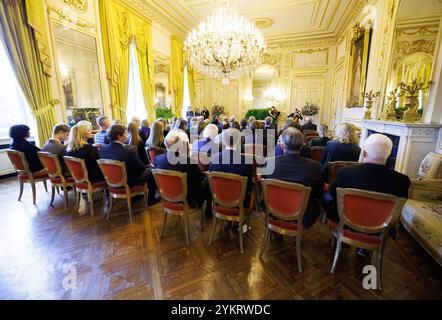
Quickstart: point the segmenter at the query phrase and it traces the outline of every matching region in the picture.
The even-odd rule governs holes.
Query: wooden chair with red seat
[[[374,252],[372,258],[374,258],[377,270],[377,287],[382,290],[382,258],[388,232],[394,225],[398,219],[405,203],[406,199],[387,194],[349,188],[345,189],[341,188],[337,188],[337,200],[340,222],[337,224],[329,220],[329,226],[333,236],[332,241],[332,246],[336,245],[333,262],[331,269],[331,273],[335,272],[341,248],[342,243],[372,251]]]
[[[68,210],[68,187],[73,187],[75,197],[76,196],[75,187],[75,180],[71,177],[63,177],[60,161],[58,155],[46,152],[38,152],[39,158],[46,170],[49,175],[52,187],[51,198],[50,206],[53,206],[56,188],[58,187],[62,189],[64,193],[64,198],[65,210]]]
[[[300,184],[271,179],[262,179],[261,182],[263,188],[264,200],[266,208],[265,215],[265,232],[259,257],[261,259],[267,245],[268,240],[270,236],[269,230],[280,234],[292,237],[296,237],[297,242],[296,247],[297,251],[298,269],[300,273],[303,272],[302,263],[302,242],[305,231],[303,225],[304,215],[308,205],[311,188]]]
[[[179,217],[183,216],[185,223],[184,229],[185,233],[186,243],[188,246],[190,245],[189,216],[194,213],[200,212],[201,216],[200,225],[202,232],[203,228],[203,208],[191,207],[187,200],[187,174],[182,172],[159,169],[152,169],[153,175],[161,196],[164,201],[163,205],[164,207],[164,218],[162,227],[160,233],[160,238],[162,238],[164,233],[167,221],[167,216],[170,214],[175,215]]]
[[[113,206],[113,199],[126,199],[128,207],[129,213],[130,222],[132,222],[132,212],[131,199],[136,196],[143,195],[145,200],[145,204],[147,207],[147,183],[136,185],[130,188],[127,182],[127,175],[126,166],[125,162],[114,160],[99,159],[97,162],[106,180],[106,182],[109,187],[109,211],[107,216],[107,220],[111,213]]]
[[[47,193],[47,185],[46,181],[49,180],[49,176],[45,170],[38,171],[32,173],[30,169],[26,158],[23,152],[8,149],[7,152],[9,158],[14,167],[17,172],[20,185],[20,191],[18,201],[20,201],[23,193],[23,189],[24,183],[29,183],[32,189],[33,203],[35,206],[36,202],[36,192],[35,183],[42,181]]]
[[[75,213],[78,213],[79,206],[81,198],[81,194],[87,194],[91,209],[91,217],[95,216],[94,215],[94,208],[93,204],[94,200],[93,198],[93,194],[98,193],[102,193],[108,188],[105,181],[101,181],[94,183],[89,182],[88,173],[85,163],[83,159],[69,156],[64,156],[63,158],[68,168],[71,173],[72,177],[75,181],[76,194],[77,200],[76,204]]]
[[[318,162],[320,162],[323,152],[325,148],[326,147],[320,146],[313,146],[315,147],[311,147],[311,159],[314,160]]]
[[[191,158],[196,162],[200,171],[204,173],[208,171],[210,166],[211,160],[211,155],[206,152],[192,152],[191,154]]]
[[[146,149],[148,157],[150,164],[151,167],[155,167],[154,162],[155,157],[166,152],[166,150],[165,148],[157,147],[147,147]]]
[[[248,208],[244,208],[244,202],[246,194],[247,182],[247,178],[239,175],[220,172],[208,172],[208,177],[209,185],[211,190],[213,203],[212,208],[214,220],[211,237],[208,245],[212,244],[216,229],[218,219],[223,221],[238,222],[240,227],[238,229],[239,233],[240,251],[244,254],[243,235],[243,226],[245,221],[247,220],[247,225],[250,225],[250,216],[252,212],[254,203],[253,196],[253,192],[251,195],[250,203]]]

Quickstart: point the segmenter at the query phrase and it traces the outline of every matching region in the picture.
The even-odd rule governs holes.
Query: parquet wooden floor
[[[252,218],[251,229],[245,240],[245,254],[240,254],[236,232],[224,229],[218,231],[216,240],[212,246],[208,245],[212,222],[205,222],[204,231],[200,233],[199,220],[196,216],[191,219],[191,246],[186,248],[183,231],[173,218],[169,219],[164,238],[160,242],[158,237],[162,219],[162,204],[147,209],[142,207],[142,201],[137,203],[134,221],[130,225],[124,201],[117,206],[117,214],[107,221],[103,217],[104,204],[100,199],[96,204],[96,216],[91,218],[83,204],[80,211],[87,214],[80,216],[72,213],[74,206],[74,196],[70,193],[70,212],[64,212],[62,196],[57,196],[53,208],[49,207],[50,197],[42,185],[38,185],[37,206],[32,205],[30,186],[26,186],[22,202],[17,201],[19,183],[13,178],[0,181],[0,299],[360,299],[442,299],[442,269],[402,228],[398,241],[388,241],[384,263],[384,290],[365,290],[362,286],[362,268],[370,262],[351,251],[343,252],[336,274],[330,274],[330,247],[327,227],[318,223],[308,232],[303,250],[304,273],[298,274],[294,240],[289,238],[271,241],[261,262],[258,257],[263,231],[263,220],[257,215]],[[76,289],[64,289],[63,283],[74,266],[76,271]]]

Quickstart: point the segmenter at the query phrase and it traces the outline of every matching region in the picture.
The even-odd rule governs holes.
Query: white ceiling
[[[262,18],[271,19],[274,24],[261,30],[264,37],[268,40],[277,40],[290,38],[297,39],[306,39],[335,36],[340,25],[345,22],[357,2],[353,0],[236,0],[236,6],[240,14],[243,15],[251,21]],[[211,14],[215,4],[215,0],[150,0],[159,8],[188,30],[195,28]]]
[[[427,18],[427,19],[432,17],[436,20],[440,20],[440,16],[442,12],[442,0],[402,0],[399,8],[398,17],[399,21],[410,20],[414,20],[418,19]]]

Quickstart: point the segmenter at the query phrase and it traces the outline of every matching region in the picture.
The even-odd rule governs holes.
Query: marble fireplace
[[[370,134],[375,133],[381,133],[387,135],[392,139],[394,147],[392,154],[389,160],[388,165],[397,171],[405,174],[412,178],[416,178],[421,163],[425,156],[436,149],[436,145],[441,124],[432,124],[412,123],[394,122],[371,120],[363,120],[363,129],[361,139],[361,146]]]

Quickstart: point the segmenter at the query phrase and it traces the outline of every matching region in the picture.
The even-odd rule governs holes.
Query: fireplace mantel
[[[439,130],[442,126],[441,124],[431,124],[413,123],[395,122],[368,120],[363,120],[362,145],[367,137],[369,130],[396,136],[400,137],[396,164],[395,165],[395,170],[402,173],[406,174],[411,178],[416,178],[420,164],[425,156],[430,152],[434,152],[439,132]]]

